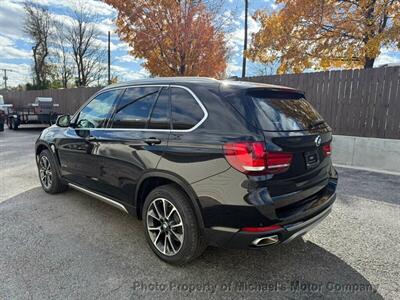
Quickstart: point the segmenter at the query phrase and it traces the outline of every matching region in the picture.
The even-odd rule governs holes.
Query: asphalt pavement
[[[338,198],[330,215],[317,227],[301,239],[286,245],[277,245],[262,251],[231,250],[215,248],[208,248],[203,255],[191,264],[181,267],[171,266],[157,259],[146,243],[142,223],[112,207],[73,190],[57,195],[46,194],[40,187],[35,166],[33,144],[41,130],[22,129],[17,131],[0,132],[0,299],[135,299],[140,298],[157,299],[209,298],[228,299],[245,298],[258,299],[297,299],[320,298],[343,299],[400,299],[400,176],[390,175],[344,168],[339,168],[340,182],[338,188]]]

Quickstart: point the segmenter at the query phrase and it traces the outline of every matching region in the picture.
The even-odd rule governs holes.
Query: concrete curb
[[[395,175],[400,175],[400,140],[358,137],[350,136],[334,135],[333,140],[333,161],[335,165],[346,167],[351,167],[378,172],[392,173]]]
[[[370,172],[385,174],[387,175],[400,176],[400,172],[392,172],[383,170],[371,169],[372,168],[359,167],[344,165],[334,163],[334,166],[338,168],[343,168],[348,169],[365,171]]]

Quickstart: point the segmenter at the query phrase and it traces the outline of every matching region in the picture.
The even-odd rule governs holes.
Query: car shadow
[[[338,185],[337,191],[342,201],[349,202],[354,201],[354,197],[361,198],[372,199],[376,201],[399,205],[400,203],[400,176],[398,175],[373,172],[369,171],[337,167],[341,184]],[[361,177],[365,180],[360,181]]]
[[[285,298],[323,298],[330,297],[338,299],[343,298],[350,299],[355,298],[384,299],[377,291],[378,287],[369,281],[361,274],[344,261],[329,251],[312,242],[306,241],[300,238],[287,245],[279,245],[261,250],[230,250],[215,248],[208,248],[201,258],[185,269],[189,276],[192,268],[203,268],[208,265],[215,265],[216,273],[232,274],[232,285],[236,291],[241,292],[254,293],[253,289],[257,290],[266,289],[262,293],[270,295],[274,293]]]
[[[36,298],[49,292],[57,293],[57,297],[106,298],[145,298],[182,299],[186,297],[202,299],[207,298],[297,299],[314,298],[359,299],[383,299],[376,287],[358,271],[333,253],[314,243],[300,239],[286,245],[279,245],[263,250],[234,250],[210,247],[198,259],[187,265],[179,267],[166,264],[154,255],[146,243],[142,223],[135,218],[92,198],[75,191],[49,196],[39,188],[35,188],[0,203],[0,232],[2,239],[0,246],[0,273],[6,275],[7,281],[0,281],[0,298],[17,298],[28,293]]]

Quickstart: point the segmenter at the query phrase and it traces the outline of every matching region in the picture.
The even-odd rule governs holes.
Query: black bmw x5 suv
[[[337,174],[331,163],[331,129],[305,98],[304,93],[294,89],[272,85],[225,81],[203,78],[161,78],[109,86],[98,92],[82,106],[74,116],[60,116],[56,124],[42,132],[36,143],[36,159],[42,188],[50,194],[65,191],[68,186],[93,196],[143,220],[146,237],[152,250],[162,259],[170,263],[183,264],[200,255],[207,245],[235,248],[262,248],[269,245],[287,242],[305,233],[329,214],[336,195]]]

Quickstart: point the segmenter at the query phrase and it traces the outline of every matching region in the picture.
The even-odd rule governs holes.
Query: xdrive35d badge
[[[285,87],[242,82],[221,81],[205,78],[162,78],[144,80],[108,86],[91,97],[73,116],[65,115],[58,118],[56,124],[44,130],[36,142],[35,152],[40,182],[47,193],[59,193],[70,187],[86,193],[142,220],[148,244],[157,256],[168,263],[184,264],[199,256],[208,245],[234,248],[257,249],[290,241],[304,234],[328,215],[335,200],[337,176],[331,160],[332,131],[328,125],[306,99],[303,92]]]

